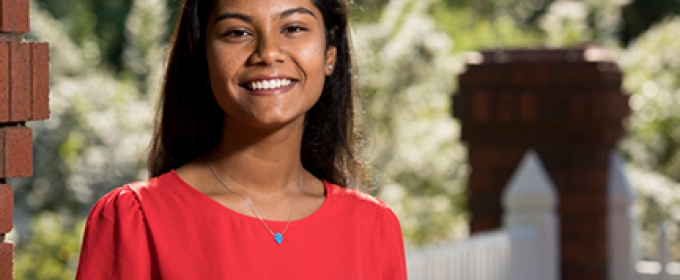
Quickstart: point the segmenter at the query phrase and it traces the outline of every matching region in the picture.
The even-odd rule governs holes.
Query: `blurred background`
[[[365,120],[372,132],[370,147],[378,189],[374,193],[391,205],[401,219],[406,243],[411,248],[467,236],[465,184],[469,168],[466,163],[466,149],[459,139],[459,124],[451,116],[451,96],[456,93],[457,75],[465,71],[465,62],[472,52],[484,49],[527,47],[553,47],[596,44],[611,51],[625,74],[624,87],[631,96],[632,115],[627,120],[628,135],[619,145],[627,160],[632,182],[638,193],[637,210],[640,216],[642,255],[651,250],[659,221],[673,221],[671,236],[677,240],[680,209],[680,109],[680,57],[680,0],[355,0],[352,4],[352,21]],[[9,237],[16,243],[15,279],[74,279],[84,221],[93,203],[103,194],[125,183],[146,178],[144,162],[151,129],[155,101],[160,86],[169,37],[178,12],[179,0],[36,0],[31,2],[31,30],[26,39],[48,41],[51,48],[51,120],[29,124],[34,130],[34,177],[9,180],[15,191],[15,229]],[[680,248],[674,248],[674,253],[680,257]]]

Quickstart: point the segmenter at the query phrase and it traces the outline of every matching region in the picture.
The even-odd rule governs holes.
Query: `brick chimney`
[[[43,120],[49,118],[49,47],[47,43],[30,42],[24,41],[24,34],[29,31],[29,0],[0,0],[0,280],[6,280],[13,279],[13,244],[5,241],[6,234],[10,232],[13,226],[12,218],[13,210],[13,195],[12,186],[6,183],[7,178],[32,176],[32,130],[25,125],[27,121]]]
[[[614,61],[601,49],[594,47],[580,47],[566,49],[509,50],[484,51],[469,62],[466,72],[459,76],[459,92],[453,96],[454,116],[462,122],[462,140],[467,144],[469,163],[472,169],[467,188],[469,196],[468,208],[471,215],[470,228],[473,233],[500,228],[502,212],[500,197],[503,190],[522,157],[529,147],[537,151],[558,191],[560,228],[561,279],[570,280],[607,279],[608,244],[607,239],[607,178],[609,154],[624,134],[622,120],[629,114],[628,97],[622,90],[622,74]]]

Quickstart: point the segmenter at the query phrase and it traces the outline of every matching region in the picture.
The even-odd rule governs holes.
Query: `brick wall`
[[[502,191],[527,149],[532,148],[537,151],[558,190],[561,245],[561,279],[570,280],[607,279],[607,172],[609,152],[616,147],[617,140],[624,135],[622,120],[629,113],[627,96],[621,90],[622,74],[614,62],[602,57],[601,49],[585,48],[546,50],[512,50],[483,52],[478,63],[471,63],[459,79],[460,89],[454,97],[454,115],[462,122],[462,138],[468,147],[470,164],[472,169],[468,184],[468,207],[471,214],[470,227],[473,233],[501,227],[502,208],[500,199]]]
[[[23,41],[24,33],[29,32],[29,0],[0,0],[0,280],[13,279],[13,244],[5,241],[5,235],[12,230],[13,195],[12,186],[7,183],[6,178],[12,178],[30,176],[32,172],[32,130],[25,125],[27,121],[43,120],[49,118],[49,47],[47,43]]]

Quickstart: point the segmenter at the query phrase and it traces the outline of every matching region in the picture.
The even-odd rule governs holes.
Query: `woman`
[[[346,4],[341,0],[184,0],[173,43],[149,158],[150,180],[126,185],[107,194],[94,206],[87,223],[77,279],[406,279],[403,243],[397,218],[384,203],[354,189],[360,186],[361,170],[354,142],[352,73]]]

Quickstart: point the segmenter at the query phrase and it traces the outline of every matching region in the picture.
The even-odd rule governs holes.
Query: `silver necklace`
[[[283,241],[283,236],[287,230],[291,222],[292,216],[294,212],[298,198],[300,194],[302,187],[302,182],[303,174],[301,168],[300,175],[300,179],[298,185],[298,190],[294,199],[293,205],[292,207],[286,224],[281,232],[274,232],[259,214],[249,200],[243,195],[229,188],[224,182],[214,169],[211,163],[209,163],[209,168],[214,176],[225,189],[243,198],[249,207],[257,217],[264,226],[270,233],[273,237],[276,243],[280,245]]]

